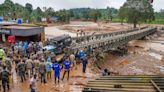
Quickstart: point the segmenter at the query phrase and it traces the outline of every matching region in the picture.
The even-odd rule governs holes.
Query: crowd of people
[[[10,86],[9,88],[10,77],[12,77],[13,72],[16,72],[20,79],[20,82],[22,82],[30,80],[30,88],[31,92],[36,92],[36,84],[38,80],[42,83],[45,84],[46,84],[48,79],[54,78],[54,82],[56,85],[61,82],[60,81],[60,80],[64,80],[66,74],[68,75],[67,80],[69,80],[69,78],[71,70],[70,71],[71,68],[76,69],[77,69],[76,62],[76,55],[72,54],[65,54],[61,60],[63,61],[60,64],[58,60],[57,62],[56,56],[54,53],[43,49],[43,43],[41,42],[29,42],[25,41],[23,42],[21,41],[14,44],[10,47],[2,48],[0,48],[0,78],[1,82],[3,89],[4,92],[6,92],[6,87],[7,87],[9,91]],[[79,59],[81,62],[83,66],[82,72],[85,73],[88,62],[86,54],[82,51],[80,51],[79,54],[80,58]],[[62,78],[61,75],[61,70],[65,71],[64,72]],[[54,71],[54,77],[52,77],[52,71]]]

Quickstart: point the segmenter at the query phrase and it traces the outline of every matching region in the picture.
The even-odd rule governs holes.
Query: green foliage
[[[127,0],[124,4],[120,9],[120,11],[119,16],[123,18],[123,19],[126,18],[129,23],[133,23],[134,25],[135,28],[136,26],[136,24],[144,22],[150,22],[154,20],[155,19],[154,14],[154,10],[152,6],[148,0]]]
[[[48,8],[45,7],[44,9],[45,11],[44,10],[45,17],[51,17],[55,15],[55,13],[54,9],[50,7]]]
[[[95,10],[97,9],[93,10],[90,12],[90,18],[91,18],[95,21],[93,22],[97,22],[98,18],[101,17],[101,12],[100,14],[99,10]]]
[[[126,22],[133,23],[134,25],[134,26],[139,23],[155,23],[164,24],[164,10],[162,10],[159,12],[154,13],[154,11],[151,4],[146,0],[127,0],[122,7],[118,10],[114,8],[108,7],[104,9],[83,8],[74,8],[74,9],[54,11],[55,10],[51,7],[43,7],[43,12],[42,9],[39,7],[36,8],[38,9],[33,9],[33,6],[29,3],[28,3],[24,6],[21,5],[17,3],[14,3],[10,0],[5,0],[3,4],[0,4],[0,16],[5,16],[3,17],[7,20],[12,19],[22,18],[25,20],[29,20],[36,23],[41,21],[42,18],[47,18],[47,22],[50,18],[55,17],[57,17],[59,22],[67,22],[67,24],[70,20],[92,20],[96,22],[98,20],[103,20],[107,21],[110,20],[113,22]]]
[[[164,24],[164,18],[162,19],[156,19],[153,21],[149,23],[151,24]]]
[[[69,23],[70,17],[70,12],[64,9],[65,10],[62,10],[55,12],[55,16],[58,16],[60,18],[58,20],[61,22],[65,22]]]
[[[106,9],[99,9],[85,8],[80,8],[70,9],[69,11],[71,12],[70,16],[72,19],[76,19],[89,20],[95,20],[96,18],[96,17],[93,16],[95,16],[94,13],[95,15],[97,11],[98,15],[102,15],[98,17],[97,16],[97,19],[102,20],[108,20],[113,18],[117,15],[118,11],[117,9],[107,7]]]
[[[125,7],[120,7],[120,9],[119,9],[119,13],[118,13],[119,18],[121,19],[119,21],[121,22],[122,25],[125,19],[127,14],[127,11]],[[120,21],[121,20],[121,21]]]
[[[43,18],[43,13],[41,9],[39,8],[41,7],[37,7],[37,9],[33,10],[30,16],[31,20],[33,20],[35,22],[41,22],[42,16]]]
[[[28,11],[30,14],[31,14],[33,10],[33,6],[29,3],[26,3],[25,7]]]

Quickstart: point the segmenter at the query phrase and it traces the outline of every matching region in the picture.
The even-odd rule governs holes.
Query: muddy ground
[[[108,53],[108,61],[107,61],[103,64],[101,64],[101,68],[102,67],[106,68],[111,71],[113,75],[164,75],[164,45],[163,43],[164,41],[158,41],[158,43],[155,42],[155,43],[150,40],[151,41],[143,40],[137,40],[129,42],[128,49],[128,54],[121,56],[114,54]],[[97,71],[95,68],[95,71],[100,72],[97,68]]]
[[[112,71],[112,75],[158,75],[156,74],[164,75],[164,46],[164,37],[158,37],[158,35],[156,39],[149,39],[152,37],[149,37],[148,40],[138,40],[129,42],[128,47],[128,54],[121,56],[114,54],[108,53],[107,57],[107,61],[106,61],[102,64],[101,65],[102,69],[107,68],[111,73]],[[48,81],[46,85],[40,83],[40,79],[37,83],[37,92],[81,92],[81,91],[85,85],[86,85],[87,81],[92,80],[100,76],[102,71],[93,66],[93,62],[92,59],[91,59],[87,68],[87,73],[85,74],[82,73],[82,65],[80,64],[78,65],[77,70],[73,69],[71,71],[71,76],[69,81],[65,80],[60,82],[60,85],[56,85],[55,86],[53,77],[52,75],[52,79],[48,79],[47,81]],[[76,30],[80,28],[90,33],[97,32],[99,31],[99,29],[103,32],[115,31],[120,30],[125,30],[132,27],[132,25],[126,24],[122,25],[119,23],[98,24],[92,22],[72,22],[71,24],[67,25],[60,26],[46,27],[45,30],[46,34],[46,38],[50,38],[61,35],[66,34],[68,34],[75,38],[77,31]],[[13,82],[11,82],[11,88],[9,92],[29,92],[29,80],[28,80],[23,83],[20,82],[20,79],[16,74],[14,70],[13,78]],[[63,71],[62,70],[61,76],[63,75]]]
[[[65,34],[67,34],[71,36],[72,37],[76,37],[78,32],[79,34],[80,32],[81,31],[83,31],[84,31],[86,35],[89,35],[95,33],[103,33],[117,31],[121,31],[125,30],[130,29],[134,26],[133,25],[125,23],[122,26],[121,23],[106,23],[98,22],[100,23],[89,22],[73,21],[71,21],[70,24],[67,24],[55,26],[45,27],[45,32],[46,38],[53,38],[55,36],[59,36]],[[80,30],[79,32],[78,30],[79,30]]]
[[[77,68],[78,69],[72,68],[70,72],[70,78],[68,82],[67,78],[67,74],[66,77],[63,81],[61,80],[60,79],[60,84],[55,84],[54,81],[54,77],[52,73],[52,78],[47,79],[47,83],[45,84],[41,84],[40,80],[38,77],[37,88],[37,92],[81,92],[84,86],[87,84],[88,80],[92,80],[98,77],[100,75],[98,74],[94,74],[91,70],[90,68],[87,68],[87,70],[85,74],[82,73],[82,66],[83,65],[79,64],[78,63]],[[10,87],[10,90],[6,92],[30,92],[29,85],[29,78],[24,82],[23,83],[20,81],[20,77],[18,76],[14,70],[14,67],[13,70],[13,81],[11,77]],[[63,69],[61,72],[61,77],[59,78],[62,78],[63,74]],[[91,66],[89,63],[88,67],[92,67]],[[1,90],[0,92],[2,92]]]

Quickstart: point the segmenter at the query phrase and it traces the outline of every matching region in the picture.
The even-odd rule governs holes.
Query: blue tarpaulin
[[[18,24],[22,24],[23,23],[23,19],[22,18],[18,18],[17,21]]]

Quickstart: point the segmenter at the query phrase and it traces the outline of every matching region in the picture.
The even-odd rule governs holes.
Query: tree
[[[88,20],[89,16],[89,12],[87,11],[83,11],[82,13],[82,17],[87,20]]]
[[[93,9],[90,13],[90,17],[95,21],[93,22],[97,22],[98,18],[102,15],[101,14],[96,8],[94,11]]]
[[[33,10],[30,16],[31,17],[31,21],[32,20],[35,22],[41,22],[42,16],[43,18],[43,13],[41,9],[39,8],[41,7],[37,7],[37,9]]]
[[[161,18],[164,18],[164,9],[161,9],[159,13]]]
[[[46,17],[50,17],[54,16],[54,12],[55,12],[53,8],[51,7],[47,8],[45,10],[45,15]]]
[[[29,3],[26,3],[25,7],[28,11],[30,14],[31,14],[33,10],[33,6]]]
[[[14,8],[13,15],[13,19],[22,18],[25,20],[29,19],[30,14],[26,8],[21,5],[17,3],[16,3]]]
[[[125,7],[120,7],[118,15],[121,20],[121,23],[123,26],[123,22],[126,17],[126,12],[127,14],[126,9]]]
[[[122,7],[125,8],[126,12],[127,12],[125,17],[126,17],[128,22],[131,23],[135,24],[134,25],[134,28],[136,28],[136,25],[139,23],[146,22],[150,22],[154,20],[155,19],[154,14],[154,10],[151,4],[148,0],[127,0]],[[123,8],[123,11],[119,11],[122,12],[125,10]]]
[[[108,7],[107,8],[108,20],[109,18],[112,22],[113,17],[112,13],[112,9]]]
[[[70,9],[69,12],[70,17],[74,17],[75,16],[73,10]]]
[[[3,10],[2,8],[3,14],[3,15],[9,18],[13,18],[12,17],[14,10],[13,10],[15,5],[14,4],[11,0],[5,0],[3,4],[2,3]]]

